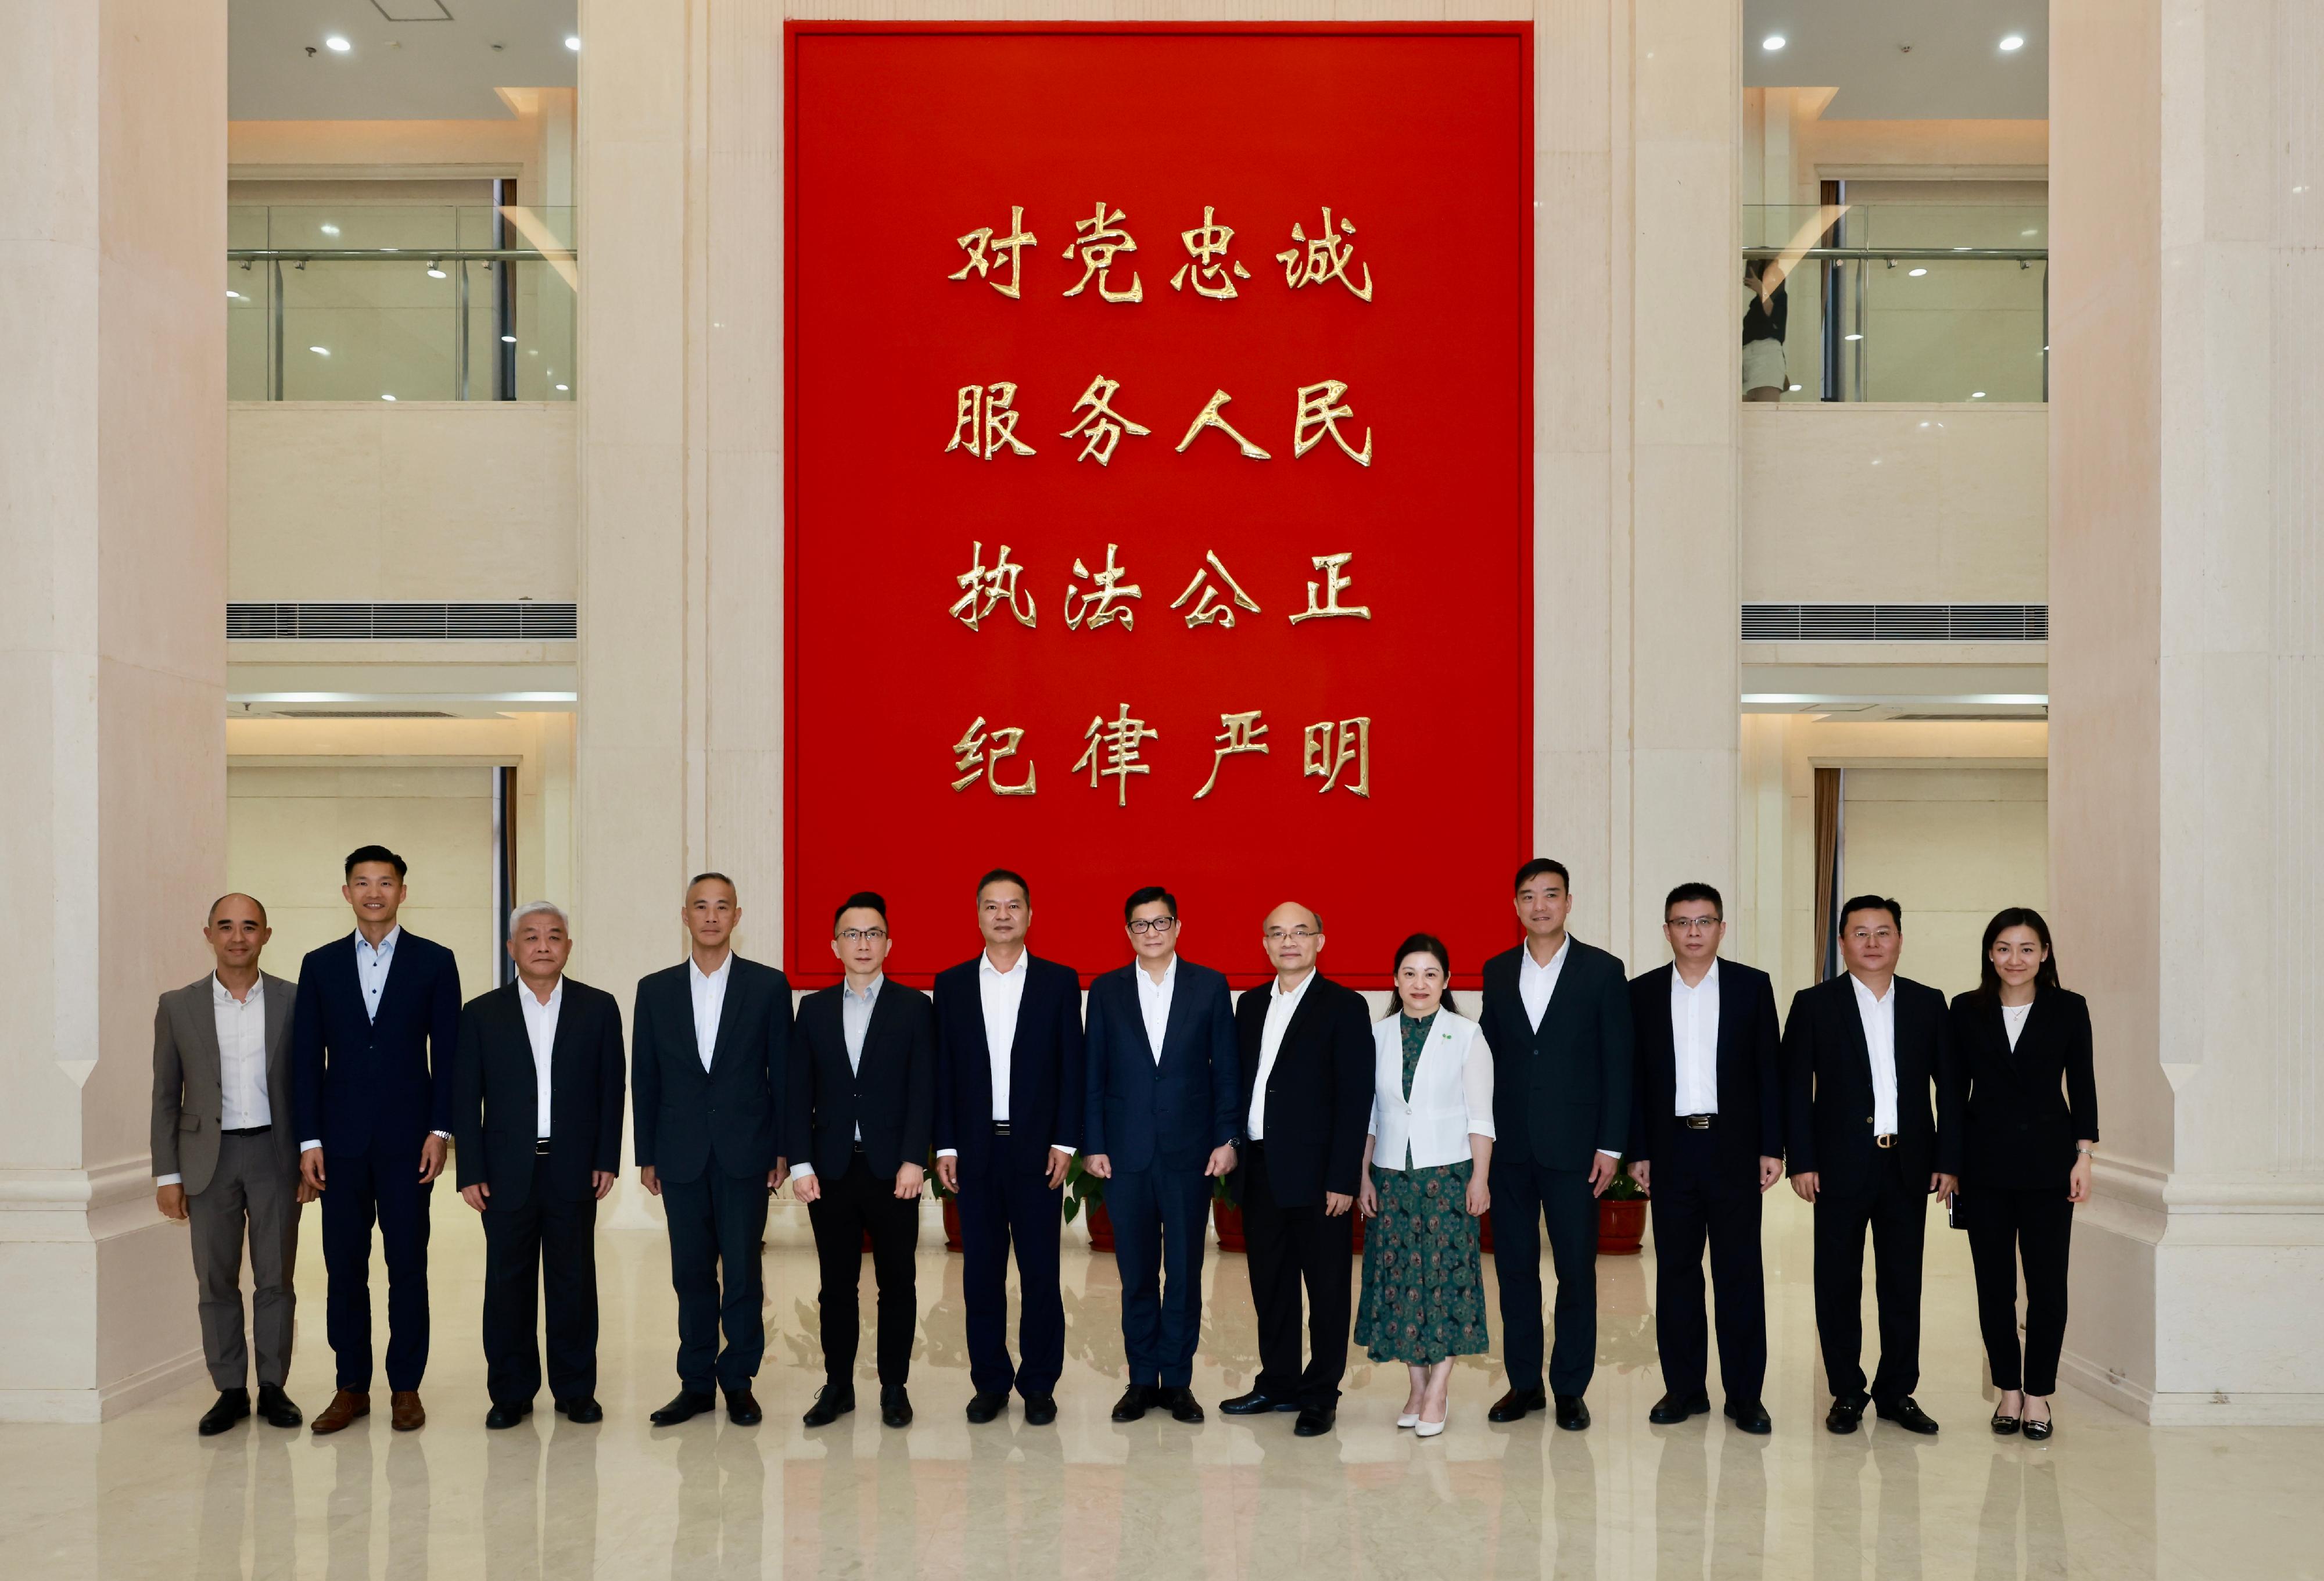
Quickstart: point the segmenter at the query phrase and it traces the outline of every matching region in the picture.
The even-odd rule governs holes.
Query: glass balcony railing
[[[577,384],[574,365],[577,265],[572,208],[477,206],[318,205],[230,208],[226,277],[229,399],[254,401],[570,401]]]
[[[1744,322],[1744,399],[1911,402],[2039,402],[2047,399],[2047,212],[2041,205],[1929,204],[1746,207],[1738,311]],[[1763,271],[1777,281],[1773,291],[1763,286]]]

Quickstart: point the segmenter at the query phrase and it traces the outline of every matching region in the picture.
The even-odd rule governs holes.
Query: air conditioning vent
[[[234,641],[549,641],[575,639],[578,626],[576,604],[517,601],[487,603],[230,603],[227,607],[227,636]]]
[[[2047,641],[2047,605],[1915,604],[1747,604],[1741,606],[1740,635],[1747,642],[2021,643]]]

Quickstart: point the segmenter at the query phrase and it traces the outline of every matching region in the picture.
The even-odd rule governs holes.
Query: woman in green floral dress
[[[1418,933],[1398,947],[1395,974],[1399,1010],[1375,1025],[1376,1090],[1359,1204],[1367,1219],[1362,1290],[1353,1335],[1373,1360],[1407,1364],[1409,1394],[1397,1424],[1427,1438],[1444,1430],[1453,1357],[1489,1350],[1477,1223],[1489,1204],[1487,1182],[1493,1138],[1491,1054],[1475,1022],[1456,1013],[1449,991],[1449,956],[1440,939]]]

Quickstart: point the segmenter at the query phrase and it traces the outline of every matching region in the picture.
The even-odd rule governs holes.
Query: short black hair
[[[880,915],[882,926],[887,925],[888,920],[884,897],[876,892],[860,891],[852,894],[838,906],[834,914],[834,927],[836,931],[839,920],[848,910],[862,909],[872,910]]]
[[[240,897],[249,900],[257,910],[259,921],[262,928],[269,926],[267,912],[263,902],[254,896],[243,892],[229,892],[215,899],[206,915],[206,926],[214,924],[217,909],[226,899]]]
[[[739,889],[729,876],[721,872],[706,871],[698,874],[689,880],[686,887],[686,892],[690,895],[691,889],[705,882],[715,881],[725,884],[739,904]]]
[[[1895,899],[1869,894],[1850,897],[1842,905],[1840,914],[1840,925],[1843,930],[1849,916],[1859,911],[1886,911],[1890,914],[1897,933],[1902,933],[1902,914],[1900,903]]]
[[[987,873],[978,880],[975,892],[980,900],[983,890],[993,883],[1004,882],[1013,883],[1019,887],[1028,905],[1030,897],[1029,885],[1022,875],[1012,870],[997,867]]]
[[[357,847],[345,858],[343,876],[351,880],[353,867],[364,864],[384,864],[392,865],[400,883],[405,878],[408,869],[404,858],[383,846],[369,844]]]
[[[1166,904],[1172,918],[1176,920],[1178,914],[1175,895],[1159,885],[1147,885],[1133,891],[1123,903],[1124,923],[1129,921],[1136,910],[1144,905],[1158,901]]]
[[[1706,901],[1712,905],[1719,920],[1723,920],[1723,901],[1719,891],[1708,883],[1690,881],[1674,887],[1666,897],[1665,910],[1665,920],[1673,908],[1685,901]]]
[[[1517,870],[1513,885],[1513,892],[1522,891],[1530,880],[1546,874],[1554,874],[1568,892],[1572,891],[1572,883],[1567,868],[1558,861],[1544,857],[1536,857],[1526,862]]]

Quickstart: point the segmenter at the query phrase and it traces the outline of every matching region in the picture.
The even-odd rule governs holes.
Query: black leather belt
[[[223,1130],[220,1133],[227,1136],[244,1137],[252,1137],[268,1134],[272,1128],[270,1124],[252,1127],[235,1128]]]
[[[994,1120],[992,1123],[992,1134],[996,1137],[1005,1138],[1011,1135],[1010,1122],[1004,1120]]]
[[[1873,1137],[1876,1147],[1882,1149],[1893,1149],[1897,1143],[1898,1138],[1896,1133],[1878,1133]]]
[[[1712,1113],[1711,1114],[1684,1114],[1676,1116],[1678,1123],[1690,1130],[1702,1131],[1711,1129],[1716,1117]]]
[[[536,1139],[535,1156],[548,1156],[551,1150],[551,1142],[549,1138],[543,1137]]]

